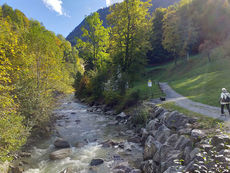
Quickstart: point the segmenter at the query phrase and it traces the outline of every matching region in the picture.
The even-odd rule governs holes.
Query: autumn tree
[[[107,18],[111,27],[111,43],[110,52],[113,59],[113,65],[115,70],[115,74],[119,80],[119,87],[122,93],[124,94],[127,82],[132,85],[132,84],[137,78],[141,70],[144,66],[146,61],[146,53],[149,46],[149,42],[150,16],[148,12],[149,7],[151,6],[149,1],[144,2],[140,0],[126,0],[123,2],[115,5],[111,7],[111,14],[108,15]]]

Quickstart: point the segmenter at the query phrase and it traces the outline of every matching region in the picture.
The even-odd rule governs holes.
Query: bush
[[[135,124],[145,124],[147,122],[149,114],[149,112],[151,108],[143,105],[142,106],[136,107],[133,112],[132,115],[133,113],[132,122]]]
[[[119,93],[111,90],[107,91],[104,91],[103,96],[104,94],[105,102],[106,105],[114,107],[116,105],[122,100],[122,96],[118,94]]]
[[[149,113],[149,109],[147,107],[143,106],[142,107],[138,107],[134,109],[133,113],[132,122],[135,124],[145,124],[147,121]]]
[[[91,94],[90,87],[90,81],[88,76],[86,75],[84,75],[81,79],[77,88],[75,88],[76,90],[75,95],[79,97],[79,98],[83,98],[89,96]]]
[[[138,100],[139,102],[140,96],[140,90],[134,90],[129,93],[125,93],[127,94],[125,95],[123,101],[122,99],[121,104],[118,105],[116,109],[117,109],[118,112],[121,112],[122,110],[132,106],[136,104],[137,104]]]

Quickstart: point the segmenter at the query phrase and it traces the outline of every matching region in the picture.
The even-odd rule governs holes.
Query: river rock
[[[56,148],[69,148],[70,146],[68,142],[61,138],[59,138],[55,140],[54,145]]]
[[[52,160],[56,160],[63,159],[67,157],[71,154],[71,150],[69,149],[61,149],[56,151],[55,151],[50,154],[50,159]]]
[[[130,168],[127,162],[123,162],[119,164],[115,167],[114,166],[113,173],[130,173],[132,170],[132,168]]]
[[[212,142],[212,145],[216,146],[221,143],[224,143],[229,145],[230,143],[230,138],[226,135],[215,135],[212,139],[211,144]]]
[[[147,131],[157,130],[160,125],[158,120],[157,119],[153,119],[155,120],[152,120],[148,123],[146,127]]]
[[[11,166],[9,173],[23,173],[24,171],[24,169],[20,166],[13,166],[12,168]]]
[[[129,117],[123,112],[122,112],[116,116],[116,120],[120,121],[121,120],[127,119]]]
[[[96,166],[100,165],[104,163],[104,160],[99,158],[100,159],[92,159],[90,163],[90,166]]]
[[[191,151],[190,155],[190,159],[193,160],[200,151],[200,149],[199,148],[195,148]]]
[[[70,168],[66,168],[59,173],[71,173],[72,170]]]
[[[175,166],[179,167],[177,166],[180,166],[180,163],[176,163],[182,158],[182,152],[179,150],[170,150],[172,151],[168,151],[168,153],[164,153],[163,157],[161,159],[161,172],[167,171],[166,170],[170,167]]]
[[[133,169],[133,171],[132,169],[130,173],[141,173],[143,172],[139,169]]]
[[[177,141],[179,137],[177,134],[172,134],[167,140],[165,143],[167,143],[165,144],[173,147],[175,146]]]
[[[150,117],[153,119],[157,117],[164,111],[166,111],[161,107],[157,107],[159,106],[155,107],[154,111],[152,111],[154,112],[150,114]]]
[[[116,145],[118,145],[118,143],[111,140],[106,140],[108,141],[105,141],[101,143],[102,145],[102,147],[107,148],[112,147]]]
[[[155,134],[155,138],[161,143],[164,144],[162,143],[166,143],[165,142],[169,137],[171,134],[173,132],[164,125],[161,125],[158,129]]]
[[[141,167],[143,172],[146,173],[153,173],[157,172],[156,169],[157,171],[157,166],[155,162],[152,160],[148,160],[143,162],[142,161],[142,166]]]
[[[141,128],[141,138],[142,144],[144,144],[149,134],[145,128]]]
[[[199,140],[203,138],[205,135],[205,133],[201,130],[197,129],[193,129],[191,132],[191,137],[193,137],[195,139],[199,139]]]
[[[130,138],[126,141],[130,142],[135,143],[140,143],[141,142],[141,138],[139,136],[135,136]]]
[[[144,149],[144,153],[143,158],[144,156],[144,160],[152,159],[154,155],[160,147],[162,145],[157,141],[150,135],[147,139],[145,143]]]
[[[185,125],[189,122],[188,118],[184,115],[177,112],[178,111],[174,111],[170,113],[166,119],[166,126],[171,129],[175,129],[178,130],[184,127],[185,127]]]
[[[181,135],[175,145],[175,149],[178,150],[184,150],[186,146],[187,147],[192,147],[192,143],[190,139],[182,135],[182,137]]]

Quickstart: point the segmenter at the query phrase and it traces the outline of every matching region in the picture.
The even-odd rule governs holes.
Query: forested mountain
[[[175,2],[179,2],[181,0],[152,0],[152,6],[150,8],[150,13],[152,13],[155,9],[160,7],[165,8],[175,3]],[[76,44],[76,40],[75,37],[80,37],[82,34],[81,27],[84,26],[85,22],[85,18],[66,38],[67,40],[71,42],[72,45],[74,45]],[[109,7],[101,9],[100,9],[96,12],[98,12],[100,16],[100,18],[103,22],[103,26],[107,26],[106,16],[110,13],[109,11]]]

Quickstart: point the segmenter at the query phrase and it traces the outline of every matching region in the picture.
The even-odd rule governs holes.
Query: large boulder
[[[148,160],[153,158],[154,155],[160,147],[162,145],[157,141],[150,135],[147,139],[145,143],[144,150],[144,160]]]
[[[62,149],[55,151],[50,154],[50,159],[52,160],[56,160],[63,159],[69,156],[70,156],[71,152],[71,150],[69,149]]]
[[[191,132],[191,137],[195,139],[200,140],[204,137],[205,137],[205,134],[202,130],[198,129],[193,129]]]
[[[179,163],[182,157],[182,152],[178,150],[170,150],[172,151],[167,151],[169,152],[164,154],[164,158],[161,158],[161,172],[162,172],[166,171],[169,167],[176,166],[180,166],[181,164]]]
[[[188,138],[182,135],[182,137],[181,135],[175,145],[175,149],[178,150],[183,150],[186,148],[184,147],[190,146],[188,147],[192,147],[192,141]]]
[[[160,125],[159,120],[158,119],[154,119],[154,120],[149,121],[146,127],[147,131],[153,131],[158,129]]]
[[[54,143],[54,146],[57,148],[69,148],[70,146],[68,142],[61,138],[57,138]]]
[[[169,137],[171,134],[173,132],[164,125],[161,125],[156,132],[154,137],[158,140],[156,141],[158,141],[163,144],[164,142],[165,144],[165,142]]]
[[[170,113],[167,117],[165,121],[167,127],[171,129],[174,129],[178,130],[185,127],[185,126],[189,121],[189,120],[185,115],[181,114],[176,111],[174,111]]]
[[[177,134],[173,134],[166,140],[165,144],[170,146],[174,148],[176,144],[179,137]]]

